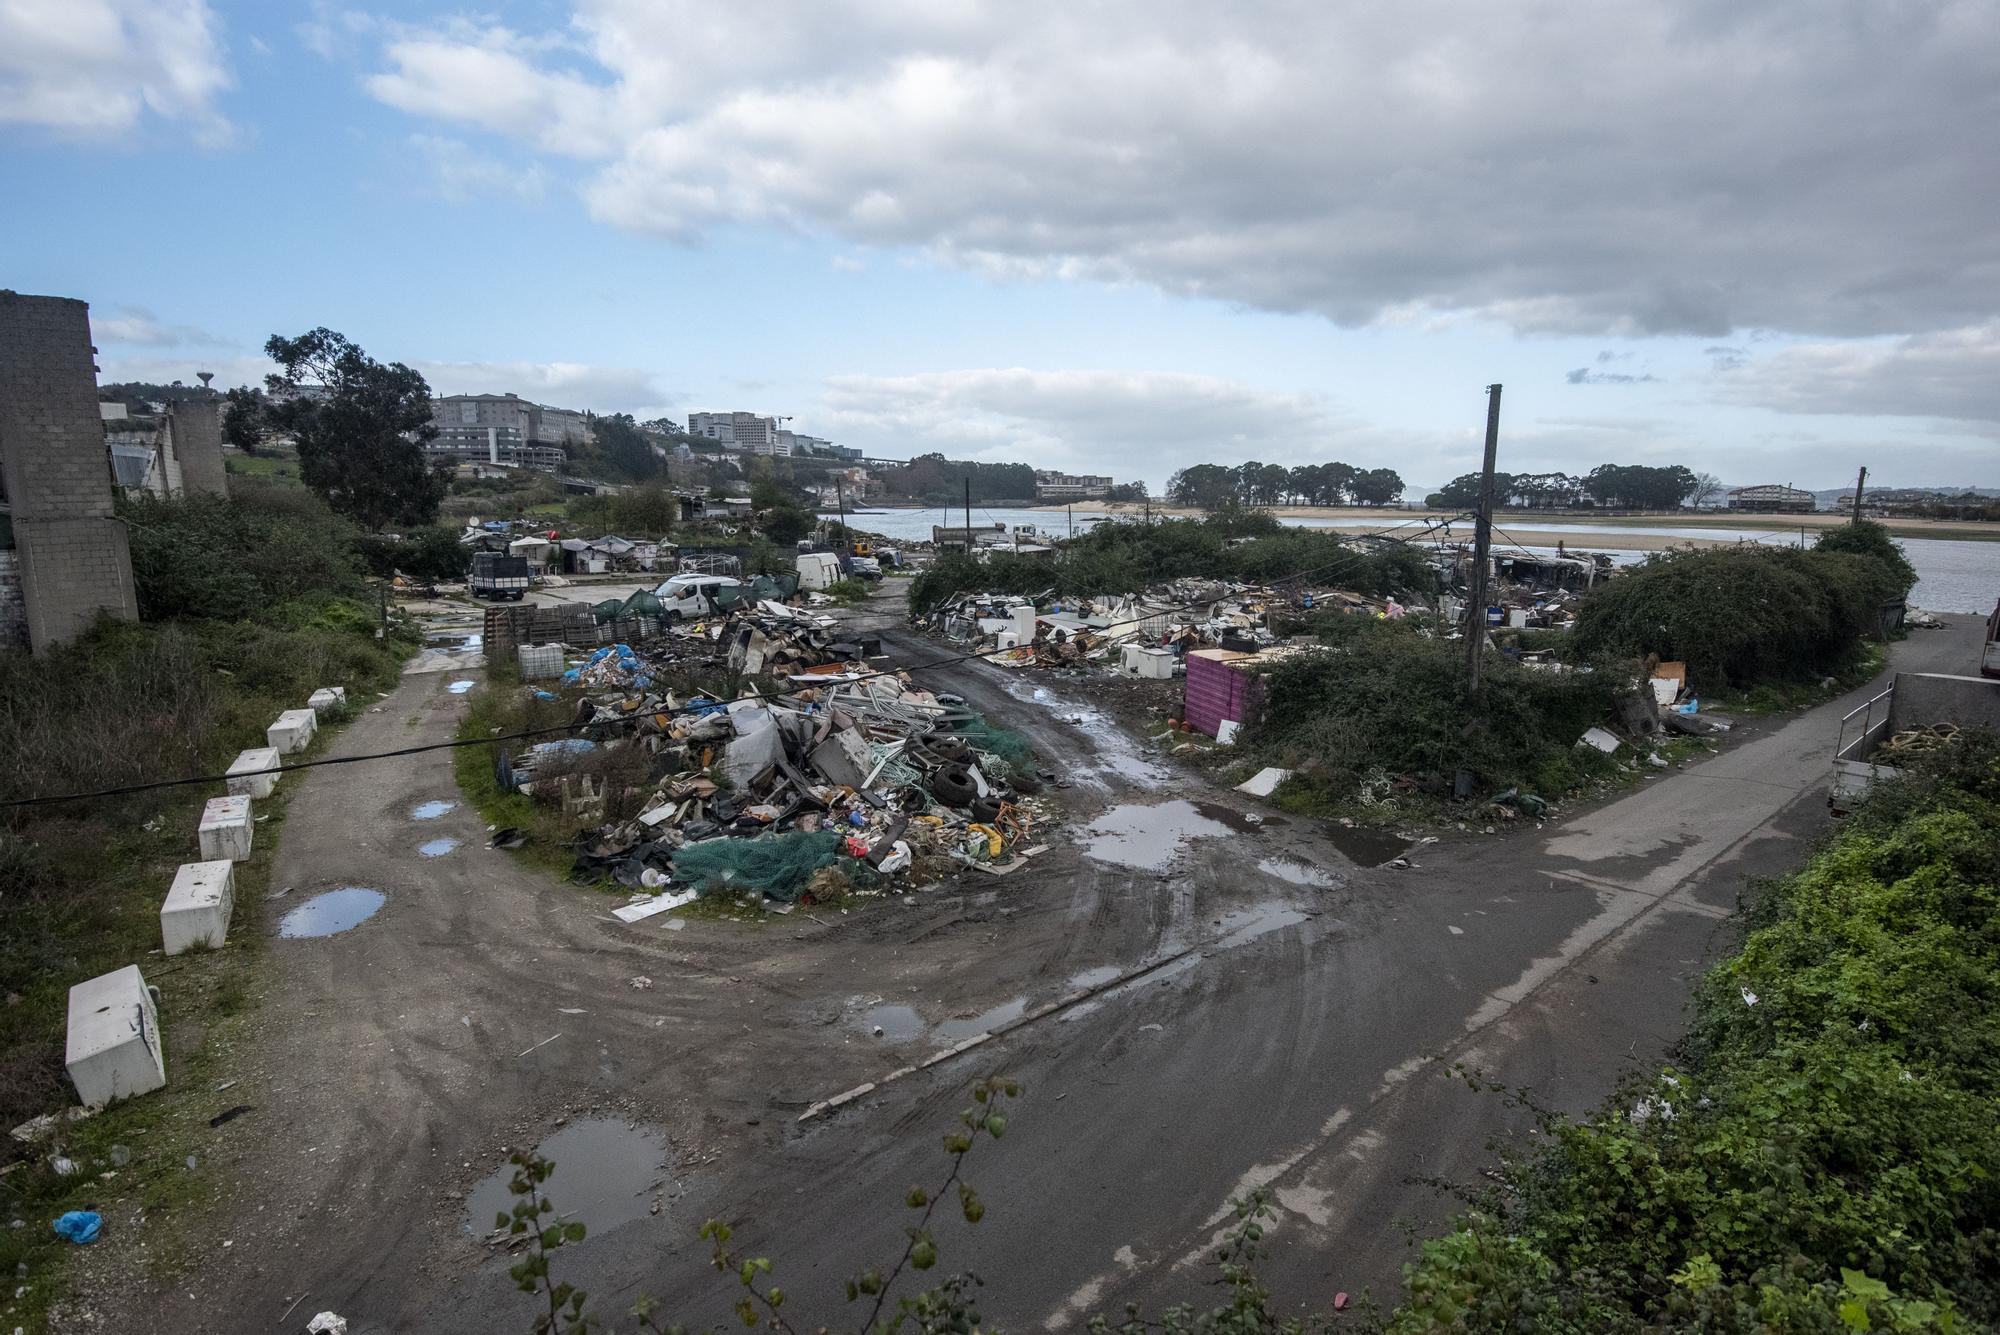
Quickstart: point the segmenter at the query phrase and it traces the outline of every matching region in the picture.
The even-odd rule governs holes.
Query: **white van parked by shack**
[[[709,615],[717,610],[714,600],[724,589],[743,587],[744,582],[731,576],[708,574],[679,574],[664,581],[652,591],[662,604],[662,613],[669,622],[681,619],[694,619]]]

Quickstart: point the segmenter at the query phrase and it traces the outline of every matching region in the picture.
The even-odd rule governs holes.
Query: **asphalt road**
[[[233,1247],[133,1311],[96,1312],[107,1327],[269,1332],[287,1305],[340,1311],[362,1332],[524,1330],[527,1310],[498,1256],[468,1233],[465,1195],[505,1154],[589,1113],[657,1126],[672,1147],[641,1215],[563,1254],[562,1272],[613,1314],[647,1291],[690,1324],[727,1320],[736,1285],[711,1271],[694,1231],[709,1214],[731,1219],[744,1249],[773,1257],[801,1324],[849,1319],[841,1281],[900,1249],[907,1186],[942,1179],[940,1139],[976,1076],[1005,1070],[1027,1087],[1006,1137],[969,1164],[988,1206],[984,1223],[940,1228],[944,1266],[979,1272],[988,1319],[1012,1328],[1074,1324],[1084,1312],[1204,1296],[1203,1255],[1234,1195],[1267,1184],[1280,1208],[1266,1277],[1281,1304],[1325,1304],[1338,1288],[1394,1298],[1407,1223],[1429,1230],[1453,1204],[1416,1178],[1480,1183],[1491,1137],[1520,1129],[1518,1113],[1444,1073],[1456,1061],[1526,1085],[1557,1107],[1590,1107],[1629,1069],[1654,1064],[1681,1030],[1690,981],[1724,943],[1743,878],[1791,867],[1825,822],[1822,785],[1837,720],[1860,696],[1738,731],[1726,752],[1543,829],[1456,837],[1414,850],[1412,870],[1355,866],[1336,833],[1277,815],[1251,824],[1252,803],[1166,765],[1057,687],[974,662],[923,674],[1032,736],[1066,787],[1074,835],[1013,876],[969,880],[826,921],[616,923],[609,898],[561,885],[483,845],[483,828],[463,805],[429,822],[410,819],[418,802],[456,797],[443,754],[312,772],[293,801],[273,882],[292,895],[239,910],[254,927],[315,890],[362,884],[389,896],[378,916],[339,937],[273,943],[272,983],[239,1093],[259,1111],[228,1124],[211,1158]],[[876,1002],[907,1004],[929,1026],[1170,957],[1177,962],[1130,986],[1036,1022],[807,1124],[797,1118],[810,1101],[873,1079],[941,1045],[936,1032],[875,1038],[863,1017]],[[448,736],[462,707],[445,674],[414,676],[336,742],[347,753]],[[1967,619],[1894,648],[1897,667],[1960,671],[1975,637]],[[905,662],[943,656],[864,608]],[[446,857],[420,858],[417,844],[441,836],[463,841]],[[1168,812],[1203,836],[1177,841]]]

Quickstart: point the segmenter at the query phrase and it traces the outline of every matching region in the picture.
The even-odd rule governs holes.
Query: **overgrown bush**
[[[1512,1196],[1495,1196],[1408,1269],[1410,1299],[1392,1329],[1814,1331],[1991,1329],[2000,1316],[2000,943],[2000,743],[1987,733],[1928,759],[1912,778],[1887,786],[1804,869],[1766,889],[1741,950],[1703,980],[1685,1064],[1627,1090],[1591,1120],[1544,1117],[1550,1146],[1511,1174]]]
[[[379,578],[390,578],[399,573],[417,579],[454,581],[464,579],[470,563],[470,551],[460,542],[458,530],[441,525],[413,529],[399,535],[357,533],[354,547],[369,574]]]
[[[141,616],[148,622],[190,616],[236,621],[267,618],[283,602],[311,593],[362,594],[365,582],[353,549],[358,530],[303,490],[294,488],[287,497],[250,501],[206,495],[167,500],[149,496],[119,501],[118,515],[128,524],[133,575]]]
[[[1685,660],[1691,684],[1707,692],[1809,680],[1838,672],[1877,631],[1881,605],[1901,594],[1894,575],[1878,558],[1848,552],[1747,546],[1665,552],[1653,556],[1589,594],[1582,604],[1572,642],[1575,655]]]
[[[1814,551],[1847,553],[1869,557],[1879,562],[1892,576],[1899,592],[1905,593],[1916,584],[1916,571],[1886,527],[1876,522],[1864,520],[1823,531],[1816,540]]]
[[[961,592],[1036,594],[1046,591],[1077,597],[1138,592],[1160,583],[1186,577],[1262,583],[1297,581],[1310,587],[1336,587],[1373,596],[1424,596],[1435,590],[1435,577],[1422,552],[1399,544],[1384,544],[1372,550],[1356,550],[1335,532],[1283,526],[1266,513],[1247,513],[1162,521],[1149,525],[1105,523],[1060,546],[1052,559],[995,552],[977,560],[961,555],[946,555],[933,562],[911,586],[911,608],[920,614]]]
[[[1269,763],[1300,771],[1301,779],[1286,791],[1292,800],[1342,802],[1372,779],[1410,777],[1427,793],[1443,793],[1460,767],[1472,770],[1484,791],[1515,785],[1553,799],[1606,770],[1607,762],[1598,751],[1575,745],[1582,732],[1613,714],[1624,676],[1612,670],[1561,674],[1521,667],[1502,657],[1489,655],[1477,698],[1465,688],[1462,644],[1425,637],[1400,622],[1337,614],[1322,623],[1323,638],[1339,640],[1327,647],[1277,659],[1263,673],[1265,721],[1253,730],[1246,745]]]

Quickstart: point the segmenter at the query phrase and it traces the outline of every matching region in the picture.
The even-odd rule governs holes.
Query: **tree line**
[[[1500,472],[1495,473],[1495,495],[1497,504],[1537,508],[1561,508],[1584,505],[1652,509],[1676,509],[1683,504],[1700,505],[1713,500],[1721,491],[1721,482],[1712,474],[1698,474],[1682,466],[1650,466],[1603,464],[1580,476],[1559,472],[1515,474]],[[1425,498],[1428,506],[1445,509],[1466,509],[1478,504],[1481,478],[1477,472],[1461,475]]]
[[[1332,505],[1351,504],[1382,506],[1399,498],[1406,486],[1394,469],[1361,469],[1339,462],[1289,467],[1252,461],[1231,467],[1215,464],[1201,464],[1176,472],[1168,482],[1167,499],[1173,504],[1207,509],[1280,504]]]

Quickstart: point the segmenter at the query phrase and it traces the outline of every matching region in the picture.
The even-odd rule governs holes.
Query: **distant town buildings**
[[[424,447],[429,456],[454,463],[482,461],[487,464],[558,472],[566,459],[566,448],[589,443],[592,437],[587,415],[581,411],[539,405],[511,393],[450,395],[432,400],[433,422],[439,434]]]
[[[1735,511],[1754,513],[1800,513],[1811,512],[1817,508],[1816,495],[1811,491],[1781,484],[1761,484],[1733,489],[1729,494],[1728,509]]]
[[[781,418],[742,411],[690,413],[685,434],[712,440],[733,450],[755,456],[782,457],[816,457],[859,459],[862,452],[857,448],[836,446],[829,440],[781,428]]]
[[[1114,484],[1112,477],[1095,475],[1073,475],[1047,470],[1035,470],[1036,500],[1041,501],[1063,501],[1101,498],[1108,494]]]

